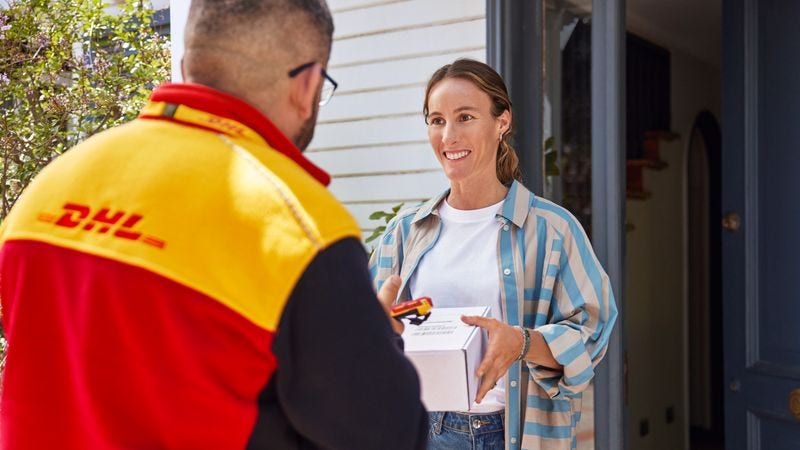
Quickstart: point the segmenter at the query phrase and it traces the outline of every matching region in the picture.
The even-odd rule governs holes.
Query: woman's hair
[[[492,105],[491,113],[495,118],[500,116],[505,110],[512,112],[511,103],[506,86],[501,76],[487,64],[469,59],[459,59],[450,64],[444,65],[431,76],[426,88],[423,112],[427,124],[428,114],[428,104],[430,93],[434,86],[441,81],[451,78],[460,78],[471,82],[490,97]],[[514,180],[522,181],[518,157],[511,143],[514,133],[513,113],[508,130],[504,133],[498,148],[496,168],[497,177],[503,185],[509,185]]]

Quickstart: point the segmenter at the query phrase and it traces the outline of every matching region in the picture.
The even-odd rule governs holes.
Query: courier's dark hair
[[[429,111],[428,104],[430,93],[434,86],[445,79],[454,78],[460,78],[471,82],[490,97],[492,105],[491,115],[498,117],[506,110],[512,113],[512,106],[506,86],[501,76],[487,64],[470,59],[459,59],[450,64],[444,65],[433,74],[427,84],[423,108],[423,113],[427,124]],[[513,113],[508,129],[503,135],[498,148],[496,170],[498,179],[505,185],[509,185],[514,180],[522,181],[518,158],[512,143],[514,132]]]

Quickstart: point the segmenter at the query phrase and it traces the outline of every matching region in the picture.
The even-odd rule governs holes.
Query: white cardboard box
[[[415,367],[420,378],[423,403],[429,411],[469,411],[477,393],[479,380],[474,374],[481,361],[486,345],[485,333],[478,327],[465,324],[459,319],[463,315],[489,316],[489,306],[484,307],[432,308],[430,317],[420,325],[410,325],[406,319],[403,334],[405,353]]]

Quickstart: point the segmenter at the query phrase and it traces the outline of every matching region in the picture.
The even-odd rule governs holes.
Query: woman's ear
[[[505,110],[501,115],[497,117],[498,124],[501,136],[503,136],[509,131],[511,123],[512,118],[510,110]]]
[[[322,79],[321,68],[319,63],[315,63],[314,65],[296,75],[289,80],[289,98],[290,102],[295,108],[300,120],[306,120],[313,114],[316,109],[316,105],[319,101],[320,86]]]

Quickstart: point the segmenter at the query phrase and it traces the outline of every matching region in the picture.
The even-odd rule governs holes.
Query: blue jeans
[[[431,427],[429,433],[428,450],[504,450],[504,411],[499,411],[495,413],[477,414],[446,412],[430,412],[429,415]]]

